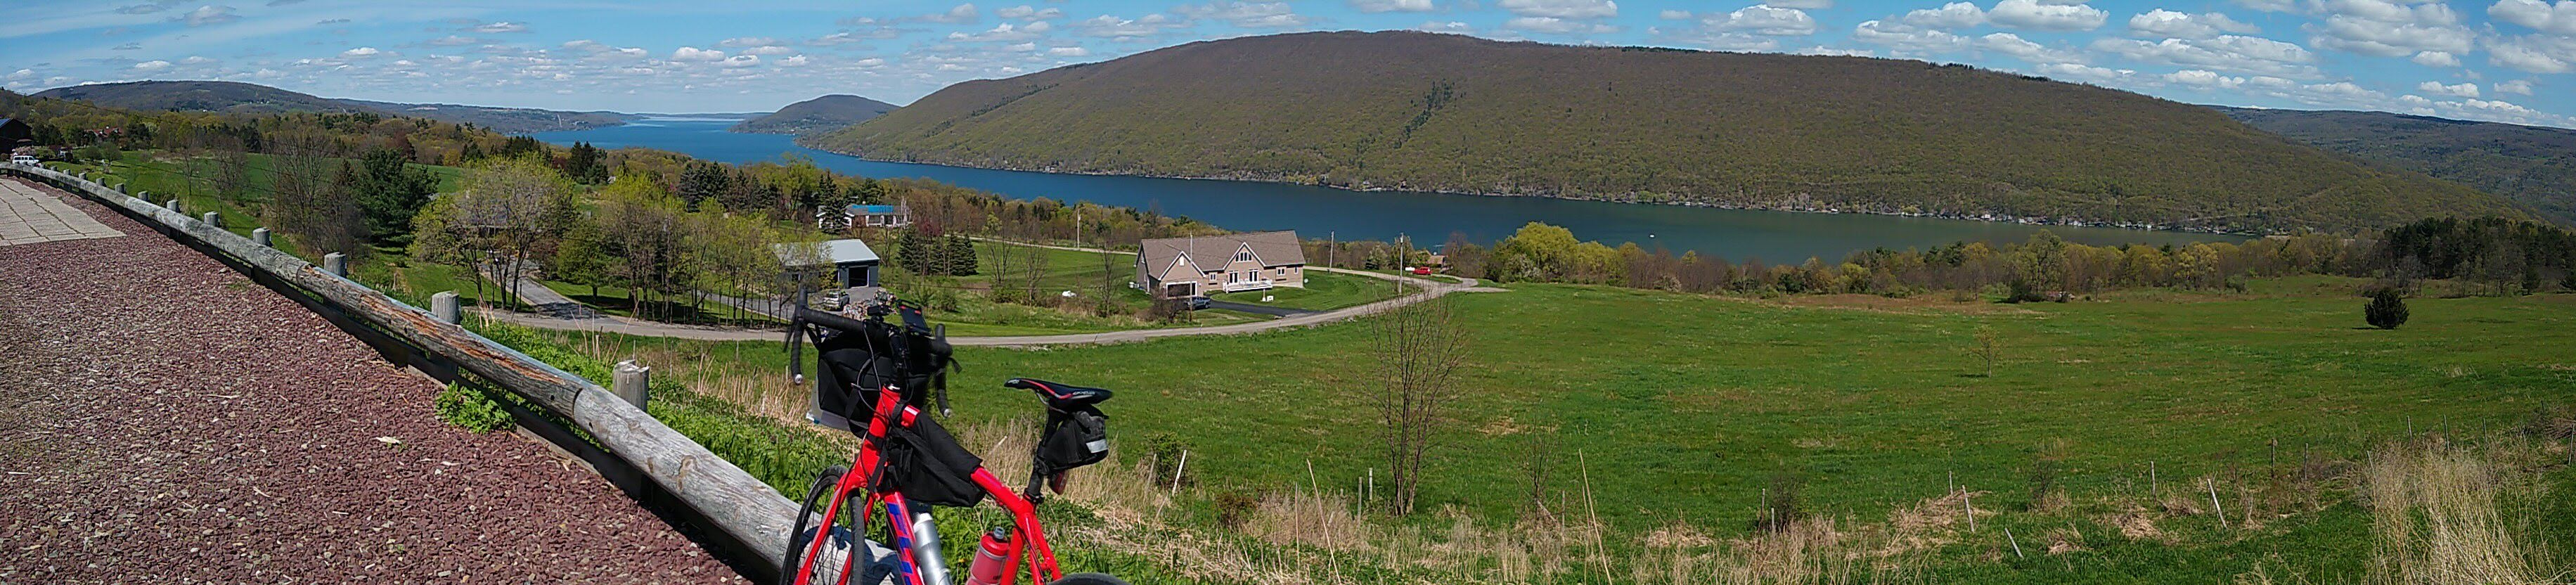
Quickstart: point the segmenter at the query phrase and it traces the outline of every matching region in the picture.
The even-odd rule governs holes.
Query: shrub
[[[1804,518],[1802,491],[1803,481],[1796,475],[1784,472],[1773,475],[1770,480],[1770,486],[1764,493],[1760,515],[1753,519],[1754,526],[1758,529],[1775,532],[1786,530]]]
[[[439,418],[449,424],[477,433],[485,433],[510,427],[513,423],[510,414],[480,390],[451,382],[433,399],[434,411]]]
[[[2384,288],[2374,292],[2370,301],[2365,307],[2365,318],[2370,325],[2383,329],[2395,329],[2407,321],[2409,317],[2409,312],[2400,293],[2394,289]]]

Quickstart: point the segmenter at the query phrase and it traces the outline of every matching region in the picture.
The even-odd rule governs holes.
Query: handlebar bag
[[[1039,475],[1050,476],[1105,460],[1109,453],[1106,425],[1107,416],[1096,409],[1086,406],[1069,412],[1051,413],[1035,452],[1035,464]]]
[[[944,368],[953,361],[953,348],[945,342],[922,335],[903,334],[891,326],[873,324],[865,330],[838,334],[816,341],[819,359],[811,418],[826,425],[864,434],[864,425],[853,427],[848,421],[863,421],[874,412],[874,401],[883,385],[894,384],[902,390],[906,406],[923,406],[932,388],[944,384]],[[901,354],[907,363],[897,363],[892,343],[910,343]]]
[[[923,414],[909,427],[889,430],[887,439],[880,447],[885,463],[876,488],[881,491],[899,491],[909,502],[952,507],[971,507],[981,502],[988,493],[973,480],[973,474],[983,466],[980,459],[960,446],[950,434],[929,415]]]

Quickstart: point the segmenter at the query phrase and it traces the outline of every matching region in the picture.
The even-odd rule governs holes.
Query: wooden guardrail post
[[[255,228],[251,233],[251,238],[254,244],[264,247],[273,247],[271,239],[271,233],[268,228],[263,227]]]
[[[184,214],[183,202],[177,198],[172,198],[165,201],[163,207],[171,211]]]
[[[346,260],[345,253],[333,252],[324,256],[324,270],[333,275],[345,278],[347,274]]]
[[[222,227],[219,213],[210,211],[202,214],[201,221],[209,226],[216,227]]]
[[[636,363],[632,359],[614,364],[612,391],[620,398],[640,410],[644,409],[648,399],[649,388],[650,368]]]
[[[461,324],[461,314],[458,294],[453,291],[442,291],[431,296],[431,314],[441,321],[452,324]]]

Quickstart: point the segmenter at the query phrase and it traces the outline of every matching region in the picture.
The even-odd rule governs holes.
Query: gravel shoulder
[[[37,187],[128,237],[0,246],[0,583],[233,583],[480,582],[689,583],[742,582],[737,574],[605,481],[551,454],[543,445],[506,433],[476,435],[442,424],[430,410],[438,386],[407,374],[326,321],[193,250],[87,200]]]

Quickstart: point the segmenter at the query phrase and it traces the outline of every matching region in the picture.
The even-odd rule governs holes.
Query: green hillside
[[[2457,120],[2380,112],[2276,110],[2216,107],[2239,121],[2304,143],[2471,186],[2528,205],[2550,220],[2565,223],[2576,222],[2576,130]]]
[[[2381,169],[2283,140],[2204,108],[2103,88],[1909,60],[1550,45],[1413,32],[1282,34],[1201,42],[1016,77],[956,84],[872,121],[805,141],[812,146],[874,158],[1005,168],[1276,180],[1361,188],[1394,188],[1796,209],[1837,209],[1975,216],[1988,213],[2240,230],[2382,226],[2439,214],[2526,216],[2507,200],[2409,172]]]
[[[737,132],[786,134],[805,134],[832,130],[869,120],[894,110],[898,106],[855,95],[832,94],[791,104],[774,113],[747,120],[730,129]]]
[[[627,115],[614,112],[577,112],[448,104],[416,104],[321,97],[257,84],[221,81],[142,81],[80,85],[56,88],[37,93],[35,97],[86,101],[104,107],[144,111],[195,111],[252,114],[300,112],[337,112],[403,116],[475,125],[501,133],[516,134],[624,125]]]

